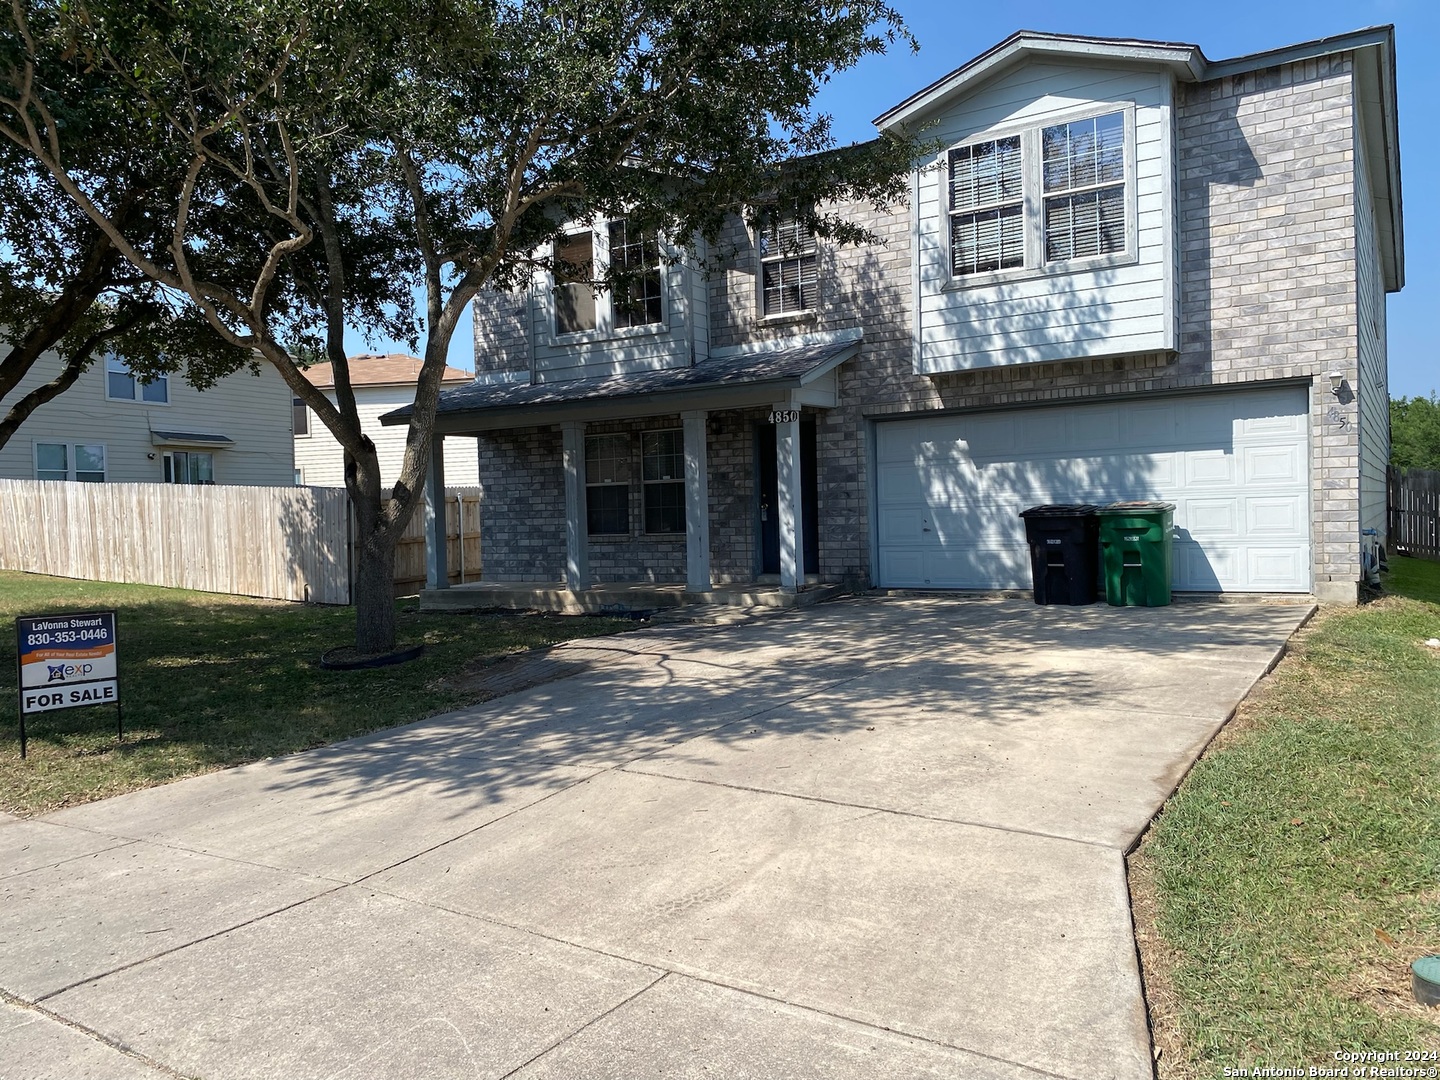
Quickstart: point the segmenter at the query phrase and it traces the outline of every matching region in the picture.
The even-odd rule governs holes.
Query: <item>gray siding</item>
[[[477,378],[496,377],[528,377],[530,370],[528,327],[530,296],[528,291],[509,293],[493,290],[485,290],[478,294],[471,303],[474,330],[475,368]]]
[[[0,452],[0,478],[33,479],[35,442],[98,443],[106,447],[108,482],[163,482],[163,448],[153,445],[150,430],[175,431],[225,435],[233,441],[228,448],[214,450],[214,475],[216,484],[287,486],[294,484],[290,391],[273,367],[262,363],[257,374],[243,371],[230,375],[205,392],[197,391],[177,375],[169,377],[169,404],[107,400],[104,361],[96,361],[70,389],[34,412]],[[5,402],[4,406],[60,373],[60,360],[47,353]]]
[[[1168,75],[1033,63],[1002,76],[939,117],[934,134],[944,149],[917,172],[920,301],[918,370],[929,373],[1165,349],[1173,346],[1174,306],[1167,254],[1173,208],[1170,190],[1172,91]],[[1074,117],[1078,110],[1090,115],[1113,108],[1133,115],[1134,141],[1127,170],[1133,174],[1134,202],[1126,205],[1127,222],[1134,213],[1128,260],[1091,270],[1019,268],[984,276],[986,284],[950,276],[946,155],[951,146],[981,138],[1007,135]],[[1026,162],[1026,168],[1038,176],[1039,162]]]
[[[1357,126],[1355,185],[1356,220],[1358,376],[1352,389],[1358,406],[1360,528],[1375,528],[1383,544],[1387,538],[1387,469],[1390,452],[1388,377],[1386,334],[1386,305],[1375,216],[1370,199],[1370,182],[1364,156],[1359,150]]]

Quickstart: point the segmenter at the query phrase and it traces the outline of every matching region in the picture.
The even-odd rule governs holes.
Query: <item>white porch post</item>
[[[570,592],[586,590],[589,585],[587,517],[585,494],[584,422],[571,421],[562,424],[563,467],[565,483],[566,541],[565,585]]]
[[[687,590],[691,592],[709,592],[712,588],[708,502],[708,456],[706,430],[707,413],[701,410],[682,412],[685,467],[687,558]]]
[[[432,437],[429,465],[427,470],[425,498],[423,508],[426,542],[426,585],[428,589],[447,589],[450,585],[448,577],[448,548],[443,447],[443,436]]]
[[[804,584],[806,569],[804,565],[804,531],[801,469],[800,465],[801,443],[799,411],[788,402],[775,406],[776,410],[791,414],[796,418],[775,424],[777,444],[777,501],[781,588],[788,592],[797,591]]]

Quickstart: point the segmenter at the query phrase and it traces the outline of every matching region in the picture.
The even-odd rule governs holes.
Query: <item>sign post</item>
[[[115,704],[117,711],[117,739],[123,742],[123,718],[120,701],[115,611],[20,617],[16,620],[20,705],[20,746],[22,760],[27,752],[25,720],[28,714],[95,705]]]

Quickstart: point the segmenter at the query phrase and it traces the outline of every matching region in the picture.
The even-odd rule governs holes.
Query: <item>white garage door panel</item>
[[[1289,388],[1206,394],[1144,402],[1110,403],[885,422],[876,425],[879,583],[892,587],[1029,588],[1031,582],[1021,509],[1038,504],[1160,499],[1176,503],[1175,588],[1202,591],[1309,591],[1310,579],[1307,395],[1303,389]]]

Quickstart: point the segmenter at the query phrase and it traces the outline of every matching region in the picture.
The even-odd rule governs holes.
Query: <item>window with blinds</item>
[[[1114,113],[1042,129],[1041,144],[1044,195],[1043,216],[1044,248],[1046,262],[1091,257],[1125,250],[1125,129],[1123,113]]]
[[[815,237],[803,223],[793,218],[777,218],[760,232],[763,310],[765,316],[814,310],[818,305],[818,255]]]
[[[1019,135],[960,147],[949,154],[952,273],[959,276],[1024,266],[1024,203],[1021,140]]]

